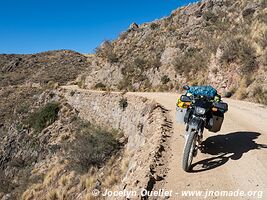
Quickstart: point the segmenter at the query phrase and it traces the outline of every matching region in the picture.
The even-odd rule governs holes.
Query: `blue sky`
[[[65,0],[0,0],[0,53],[35,53],[49,50],[64,49],[69,49],[84,53],[91,53],[104,39],[114,39],[123,31],[127,29],[132,22],[141,23],[152,21],[168,15],[176,8],[197,0],[104,0],[71,0],[73,1]]]

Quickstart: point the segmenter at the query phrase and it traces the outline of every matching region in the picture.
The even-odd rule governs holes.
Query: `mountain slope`
[[[266,18],[267,14],[266,1],[262,0],[249,1],[245,0],[232,1],[228,0],[210,0],[192,4],[188,6],[177,9],[168,17],[153,22],[140,25],[132,24],[128,30],[124,32],[114,41],[105,41],[101,46],[96,49],[96,54],[92,62],[92,71],[84,75],[80,81],[84,82],[83,86],[87,88],[126,89],[132,91],[138,91],[142,90],[151,91],[162,91],[180,89],[182,84],[210,84],[219,89],[221,93],[230,92],[240,99],[247,99],[258,102],[266,103],[267,96],[266,92],[267,88],[267,63],[266,59],[267,55],[266,43],[267,35],[267,23]]]
[[[16,85],[28,84],[37,83],[43,85],[47,84],[49,82],[64,84],[75,79],[81,71],[85,70],[88,65],[87,57],[83,55],[73,51],[67,50],[60,50],[56,51],[51,51],[35,54],[0,54],[0,87]]]

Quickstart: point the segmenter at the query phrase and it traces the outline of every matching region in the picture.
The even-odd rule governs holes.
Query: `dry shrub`
[[[73,124],[76,128],[76,138],[73,142],[64,144],[64,148],[69,154],[69,158],[72,164],[72,168],[73,166],[76,171],[87,171],[90,167],[94,166],[99,167],[103,166],[110,157],[115,154],[121,149],[123,144],[119,142],[121,136],[118,132],[114,130],[110,131],[107,131],[99,127],[96,127],[91,124],[80,119],[79,119]]]
[[[223,44],[222,46],[223,52],[222,56],[220,58],[220,62],[223,64],[227,64],[235,62],[235,63],[240,64],[240,71],[242,75],[246,75],[254,71],[258,65],[256,59],[256,52],[255,50],[250,43],[242,38],[237,37],[226,40]]]
[[[102,45],[95,50],[96,55],[102,58],[107,59],[107,61],[112,62],[110,63],[118,62],[118,59],[116,53],[114,51],[114,46],[112,42],[108,40],[107,40],[105,41],[104,41]]]
[[[120,90],[124,90],[133,91],[136,89],[132,86],[136,83],[146,88],[150,87],[150,84],[147,77],[144,73],[147,68],[151,63],[144,59],[139,57],[137,57],[132,61],[126,64],[121,70],[122,76],[123,74],[123,79],[121,80],[117,86],[117,88]],[[136,88],[139,89],[141,88]]]
[[[85,84],[86,76],[84,75],[82,75],[79,79],[77,83],[78,87],[84,89],[85,88]]]
[[[257,102],[258,103],[264,104],[267,105],[267,91],[262,88],[263,87],[258,86],[254,87],[254,88],[252,92],[253,96],[253,100]]]
[[[166,84],[170,81],[170,79],[167,75],[163,75],[161,78],[161,83],[165,85]]]
[[[50,190],[52,191],[48,191],[47,198],[49,200],[58,200],[59,198],[58,194],[56,190]]]
[[[185,75],[188,79],[189,77],[190,72],[196,73],[200,71],[205,72],[207,69],[207,58],[205,54],[202,53],[204,52],[200,52],[197,50],[191,50],[193,51],[188,51],[183,54],[182,54],[175,59],[174,64],[175,69],[177,73]]]
[[[235,94],[237,99],[241,100],[246,98],[247,97],[247,93],[245,88],[244,87],[240,87],[240,89],[239,87]]]
[[[97,83],[94,87],[95,89],[106,90],[107,86],[106,88],[106,85],[101,82]]]

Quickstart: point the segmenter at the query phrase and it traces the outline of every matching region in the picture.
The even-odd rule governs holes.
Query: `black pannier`
[[[228,111],[228,104],[223,102],[215,102],[213,105],[214,107],[218,109],[218,111],[213,113],[208,123],[208,130],[215,133],[221,130],[221,128],[224,118],[224,113]]]
[[[209,130],[210,132],[214,132],[215,133],[221,130],[222,122],[223,124],[224,116],[222,115],[215,115],[214,113],[210,119],[208,124]]]

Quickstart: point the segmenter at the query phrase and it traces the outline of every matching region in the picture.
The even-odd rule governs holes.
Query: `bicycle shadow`
[[[251,132],[241,131],[239,132],[234,132],[223,135],[218,135],[212,136],[208,138],[202,143],[203,145],[202,153],[210,154],[216,156],[211,158],[205,159],[192,164],[191,172],[199,172],[213,169],[218,167],[226,163],[229,159],[236,160],[240,159],[243,155],[243,154],[256,149],[267,148],[267,145],[263,144],[259,144],[255,141],[261,134],[257,132]]]

